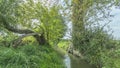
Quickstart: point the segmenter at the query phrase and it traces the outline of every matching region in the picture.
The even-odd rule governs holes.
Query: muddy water
[[[81,60],[81,59],[74,56],[70,54],[68,56],[66,53],[64,60],[66,67],[67,68],[97,68],[89,64],[83,60]]]

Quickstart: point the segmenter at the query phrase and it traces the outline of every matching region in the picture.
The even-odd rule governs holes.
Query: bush
[[[117,41],[114,41],[118,43],[116,43],[116,48],[112,50],[108,51],[104,54],[107,54],[103,57],[106,57],[101,60],[104,61],[103,65],[104,63],[103,68],[120,68],[120,63],[119,65],[120,61],[120,45]]]
[[[73,44],[76,49],[78,49],[85,58],[85,60],[86,60],[90,63],[96,65],[97,68],[101,68],[104,64],[105,59],[103,60],[102,58],[107,56],[108,58],[107,51],[108,53],[111,49],[115,49],[115,47],[116,47],[114,42],[113,39],[112,35],[108,34],[108,32],[104,30],[103,29],[103,28],[97,26],[93,28],[92,27],[88,28],[86,28],[83,32],[82,30],[80,35],[78,35],[78,37],[76,39],[74,38]]]

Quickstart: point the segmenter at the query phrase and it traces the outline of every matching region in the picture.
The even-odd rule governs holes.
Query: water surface
[[[66,67],[67,68],[96,68],[96,67],[91,65],[83,60],[70,54],[68,56],[66,53],[64,60]]]

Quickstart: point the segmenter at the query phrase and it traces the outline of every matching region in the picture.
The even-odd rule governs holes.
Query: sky
[[[112,21],[112,22],[109,23],[110,28],[113,30],[113,35],[115,39],[120,39],[120,9],[117,9],[114,7],[113,6],[111,14],[115,16],[112,18],[111,17]]]
[[[114,7],[112,7],[111,15],[112,15],[114,16],[110,19],[113,20],[108,24],[111,30],[110,34],[112,31],[113,33],[112,34],[115,40],[116,39],[120,39],[120,8],[118,9],[117,9]],[[70,32],[69,31],[72,27],[71,23],[68,23],[67,25],[69,30],[67,32],[64,38],[70,38],[71,36],[70,37]],[[103,22],[103,24],[107,23],[108,22]]]

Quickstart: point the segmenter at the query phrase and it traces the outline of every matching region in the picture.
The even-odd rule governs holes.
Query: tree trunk
[[[4,27],[9,31],[16,33],[23,34],[27,34],[36,33],[34,31],[26,29],[18,29],[13,27],[6,21],[5,16],[2,15],[2,19]],[[41,35],[37,34],[37,33],[34,35],[33,35],[41,46],[42,45],[48,44],[48,43],[45,38],[44,33],[45,32],[41,33]]]

